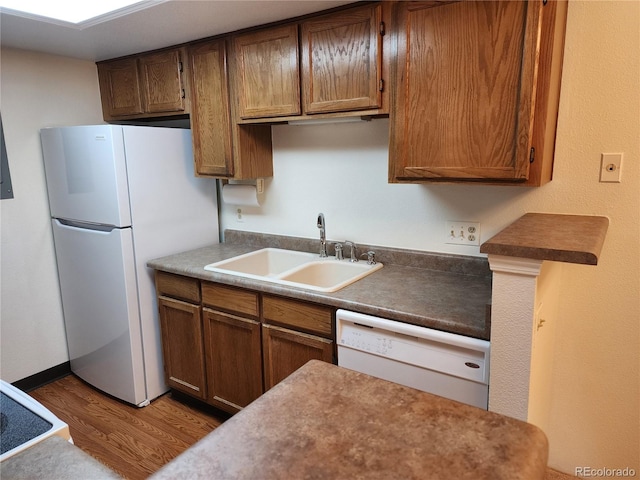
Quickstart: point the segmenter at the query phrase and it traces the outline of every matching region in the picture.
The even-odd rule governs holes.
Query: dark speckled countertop
[[[227,230],[225,234],[225,243],[210,246],[149,261],[147,265],[154,269],[220,283],[312,302],[482,339],[489,340],[490,328],[491,276],[487,260],[483,258],[430,253],[361,245],[359,251],[375,250],[378,261],[384,264],[383,268],[356,282],[334,293],[319,292],[203,270],[206,265],[266,247],[282,248],[312,252],[317,250],[318,241],[280,236]]]
[[[153,475],[152,480],[183,478],[198,479],[339,479],[527,480],[542,480],[545,475],[548,451],[547,439],[540,429],[530,424],[319,361],[312,360]]]
[[[597,265],[607,232],[609,221],[606,217],[594,216],[533,213],[527,213],[501,231],[481,246],[480,251],[483,253],[506,256],[590,265]]]

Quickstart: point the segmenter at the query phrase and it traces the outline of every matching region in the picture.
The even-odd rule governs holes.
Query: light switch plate
[[[480,246],[480,222],[452,221],[449,220],[445,222],[445,243],[449,244],[466,245],[471,245]]]

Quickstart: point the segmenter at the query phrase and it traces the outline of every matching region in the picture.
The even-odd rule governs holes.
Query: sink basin
[[[382,264],[369,265],[363,262],[357,262],[353,263],[345,260],[326,259],[310,262],[281,276],[280,280],[288,282],[311,286],[318,290],[327,292],[336,291],[360,279],[381,268]]]
[[[283,285],[288,285],[323,292],[334,292],[384,267],[380,262],[370,266],[365,262],[350,262],[346,260],[336,260],[335,257],[320,258],[318,254],[271,248],[267,248],[256,251],[204,266],[205,270],[272,282]]]
[[[272,248],[267,248],[241,255],[222,261],[208,265],[204,267],[207,270],[223,273],[233,274],[252,278],[275,277],[283,273],[301,265],[315,260],[319,258],[317,254]]]

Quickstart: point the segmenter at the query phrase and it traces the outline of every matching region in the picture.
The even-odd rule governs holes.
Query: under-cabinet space
[[[527,1],[483,1],[446,3],[422,2],[399,2],[394,7],[392,28],[395,34],[390,117],[390,182],[449,181],[473,181],[533,185],[540,185],[550,180],[557,111],[566,8],[566,2],[531,0]]]
[[[97,63],[98,74],[104,121],[183,115],[189,113],[189,103],[186,93],[186,87],[183,76],[184,66],[183,61],[184,51],[181,47],[167,50],[143,54],[132,57],[101,62]]]

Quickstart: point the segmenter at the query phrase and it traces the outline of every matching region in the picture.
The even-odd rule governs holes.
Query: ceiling
[[[0,15],[0,45],[94,61],[98,61],[156,49],[254,26],[298,16],[350,3],[355,0],[195,0],[170,0],[153,3],[150,7],[82,28],[72,24],[53,23],[34,17],[26,17],[3,11]]]

